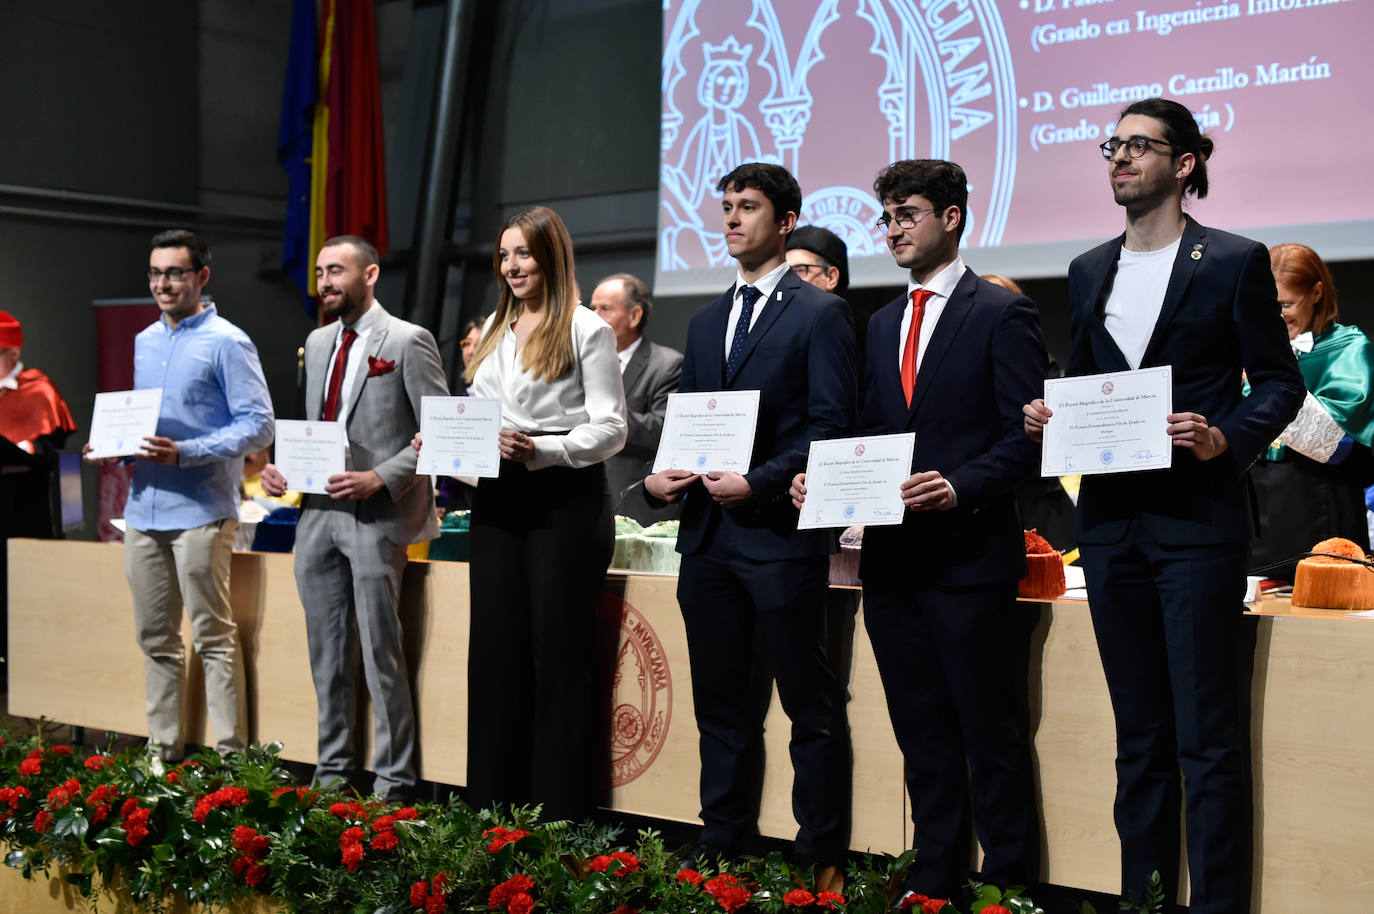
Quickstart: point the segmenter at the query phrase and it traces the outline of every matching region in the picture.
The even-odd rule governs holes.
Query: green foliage
[[[223,757],[209,750],[172,767],[139,751],[97,751],[86,757],[51,741],[43,727],[30,736],[0,738],[0,848],[5,864],[27,877],[48,876],[60,865],[65,881],[86,898],[130,899],[161,912],[179,895],[194,907],[220,909],[255,896],[268,896],[287,910],[309,914],[409,914],[425,911],[590,914],[712,914],[727,910],[784,914],[838,911],[885,914],[898,900],[914,851],[895,857],[869,855],[846,872],[802,870],[775,853],[759,860],[702,863],[700,873],[682,870],[682,852],[666,846],[661,833],[647,828],[629,840],[618,825],[541,821],[539,808],[473,810],[453,797],[447,802],[403,807],[332,790],[297,788],[280,762],[280,745],[255,746]],[[1015,914],[1039,914],[1019,890],[977,885],[972,914],[999,903]],[[942,914],[960,914],[948,904]]]

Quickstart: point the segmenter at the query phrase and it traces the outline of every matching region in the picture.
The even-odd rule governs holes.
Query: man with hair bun
[[[1121,842],[1123,895],[1140,900],[1154,872],[1162,876],[1166,906],[1177,897],[1180,783],[1186,783],[1186,841],[1193,914],[1242,914],[1249,911],[1250,851],[1249,761],[1241,675],[1245,642],[1242,615],[1253,512],[1246,470],[1298,412],[1304,387],[1284,329],[1267,251],[1252,240],[1200,225],[1182,210],[1186,196],[1206,197],[1212,140],[1201,135],[1191,111],[1175,101],[1153,98],[1126,106],[1112,136],[1101,147],[1115,200],[1126,211],[1125,233],[1076,258],[1069,269],[1072,344],[1067,376],[1172,365],[1172,414],[1166,417],[1174,451],[1170,469],[1088,476],[1081,483],[1076,525],[1094,627],[1117,725],[1115,821]],[[1038,441],[1053,415],[1039,398],[1023,407],[1025,431]],[[1242,397],[1242,375],[1252,390]]]

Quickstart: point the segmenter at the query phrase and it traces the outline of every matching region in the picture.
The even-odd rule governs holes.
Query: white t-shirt
[[[1181,238],[1168,246],[1154,251],[1136,252],[1123,248],[1120,253],[1115,279],[1104,310],[1104,324],[1133,369],[1139,368],[1160,314]]]

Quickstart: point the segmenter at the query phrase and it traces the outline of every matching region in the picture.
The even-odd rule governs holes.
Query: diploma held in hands
[[[162,395],[161,387],[136,390],[96,393],[90,429],[88,458],[96,458],[129,456],[136,454],[144,444],[144,437],[156,435]]]
[[[327,494],[325,487],[330,477],[346,471],[345,455],[344,422],[334,421],[277,420],[275,424],[275,464],[279,472],[285,477],[288,489],[306,493]]]
[[[702,474],[720,471],[731,471],[741,474],[749,471],[755,435],[760,398],[759,390],[670,394],[658,451],[653,467],[654,474],[669,469],[680,469]]]
[[[473,477],[498,477],[500,468],[499,435],[501,427],[501,404],[499,398],[453,397],[423,396],[421,400],[421,448],[417,463],[417,473]]]
[[[912,432],[887,435],[815,441],[811,442],[806,473],[806,497],[798,522],[799,529],[864,525],[896,525],[902,522],[905,510],[901,493],[902,483],[911,475],[915,436]]]
[[[1045,403],[1053,414],[1043,432],[1042,476],[1117,473],[1170,467],[1172,452],[1167,419],[1172,412],[1171,366],[1163,366],[1131,371],[1045,380]]]

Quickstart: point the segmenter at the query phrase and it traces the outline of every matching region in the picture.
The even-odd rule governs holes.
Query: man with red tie
[[[1037,878],[1039,839],[1026,718],[1026,667],[1034,615],[1016,604],[1017,581],[1025,574],[1024,546],[1013,486],[1035,470],[1039,449],[1025,444],[1018,396],[1041,390],[1048,360],[1035,305],[1028,298],[984,281],[965,266],[958,252],[967,212],[967,178],[958,164],[935,160],[899,161],[880,172],[873,187],[885,211],[878,224],[897,263],[909,271],[907,293],[875,313],[868,324],[861,434],[916,432],[913,468],[901,491],[908,512],[901,525],[866,528],[861,559],[864,614],[905,767],[917,852],[907,890],[941,899],[953,897],[968,877],[971,818],[984,851],[983,879],[1003,885]],[[805,497],[805,475],[800,474],[790,492],[799,508]]]
[[[423,328],[390,315],[373,296],[379,270],[377,249],[359,236],[339,236],[326,241],[317,258],[316,283],[325,316],[338,321],[311,332],[306,342],[306,418],[342,422],[346,430],[346,472],[329,477],[326,495],[305,495],[296,536],[295,573],[307,627],[307,637],[318,707],[318,757],[314,782],[355,781],[361,767],[357,758],[354,658],[360,647],[366,685],[372,700],[374,792],[396,802],[413,800],[417,784],[414,712],[397,605],[408,544],[436,538],[438,531],[430,477],[416,475],[416,454],[410,443],[419,427],[421,397],[448,395],[440,357],[432,335]],[[263,491],[280,497],[291,483],[270,463],[262,472]]]

